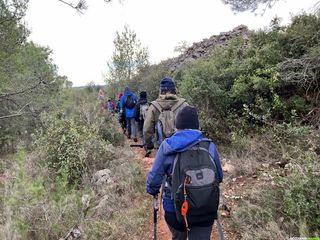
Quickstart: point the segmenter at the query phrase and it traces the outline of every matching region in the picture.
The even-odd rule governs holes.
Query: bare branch
[[[262,11],[262,15],[266,10],[267,8],[271,8],[275,2],[280,1],[278,0],[222,0],[223,3],[231,6],[231,9],[235,12],[243,12],[247,11],[256,12],[261,5],[263,7]]]
[[[20,90],[16,92],[8,93],[1,95],[0,96],[0,102],[1,100],[2,99],[6,99],[11,96],[20,95],[32,90],[36,88],[41,84],[43,83],[43,80],[40,80],[39,82],[32,86],[28,88],[21,90]]]
[[[0,119],[10,118],[13,117],[20,116],[26,113],[21,111],[28,106],[29,106],[30,103],[28,103],[25,105],[15,113],[9,115],[1,116],[0,115]]]
[[[86,10],[87,8],[87,4],[85,0],[79,0],[79,1],[76,5],[69,2],[67,2],[63,0],[57,0],[59,1],[78,11],[79,13],[83,14],[82,10]]]
[[[76,4],[70,3],[72,2],[61,0],[57,0],[60,1],[62,3],[67,5],[72,8],[76,10],[80,13],[83,14],[82,10],[87,10],[88,7],[87,2],[86,0],[78,0],[78,3]],[[113,2],[112,1],[112,0],[103,0],[107,3]],[[122,1],[120,0],[119,0],[120,2]]]

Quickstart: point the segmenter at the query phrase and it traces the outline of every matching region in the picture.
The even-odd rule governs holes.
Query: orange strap
[[[186,187],[186,179],[185,177],[184,184],[184,201],[181,208],[181,214],[184,218],[185,223],[187,231],[187,234],[189,230],[190,231],[189,227],[188,226],[187,216],[188,208],[187,196]]]

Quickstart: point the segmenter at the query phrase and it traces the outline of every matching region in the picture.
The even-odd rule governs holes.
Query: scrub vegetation
[[[114,57],[107,63],[113,73],[105,79],[110,88],[106,87],[107,97],[114,98],[127,85],[134,91],[147,90],[149,100],[157,98],[159,81],[164,76],[172,77],[177,83],[178,93],[198,109],[201,120],[201,130],[217,144],[222,160],[235,166],[235,171],[226,177],[227,184],[240,177],[252,180],[249,188],[247,184],[238,189],[243,195],[232,207],[231,218],[227,220],[228,231],[234,232],[242,239],[285,239],[289,237],[319,237],[320,233],[320,60],[320,19],[318,15],[303,13],[293,17],[290,25],[282,26],[276,18],[267,29],[250,32],[249,39],[234,38],[225,46],[215,46],[208,57],[195,59],[172,72],[167,66],[174,59],[168,59],[158,64],[149,65],[147,49],[142,47],[135,33],[126,26],[125,31],[116,35]],[[102,111],[97,98],[97,87],[91,84],[82,89],[75,89],[65,76],[59,76],[51,57],[51,50],[26,40],[29,32],[23,21],[28,1],[18,0],[6,1],[0,0],[0,193],[0,239],[67,239],[68,234],[75,235],[80,232],[82,239],[141,239],[148,223],[150,205],[145,194],[145,179],[142,164],[128,148],[115,117]],[[126,64],[127,59],[116,57],[125,50],[135,62],[134,66]],[[134,41],[132,49],[124,43],[125,39]],[[99,170],[106,171],[101,175],[104,185],[99,181]]]

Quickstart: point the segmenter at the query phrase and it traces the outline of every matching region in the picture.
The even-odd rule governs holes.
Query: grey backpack
[[[180,100],[176,103],[170,108],[165,108],[160,105],[157,101],[153,101],[151,104],[160,112],[159,118],[157,124],[156,122],[157,141],[160,145],[164,139],[169,137],[173,135],[175,131],[175,120],[176,114],[185,101],[184,99],[178,99]]]
[[[180,223],[186,223],[186,225],[201,222],[209,221],[217,218],[217,213],[219,202],[219,183],[216,165],[209,152],[210,140],[206,141],[202,141],[189,149],[176,155],[173,166],[171,180],[171,190],[174,203],[175,211],[177,218]],[[183,216],[183,206],[186,201],[188,205],[185,216]]]

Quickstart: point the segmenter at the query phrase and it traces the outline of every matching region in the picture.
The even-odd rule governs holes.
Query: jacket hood
[[[129,87],[125,87],[124,91],[124,95],[127,96],[132,94],[132,93]]]
[[[171,137],[164,140],[163,145],[163,153],[166,155],[174,154],[175,153],[185,151],[185,150],[203,140],[203,136],[201,131],[197,130],[189,129],[185,130],[182,130],[177,132],[172,136]]]
[[[180,100],[178,99],[183,99],[176,96],[178,95],[172,94],[167,94],[165,95],[159,95],[158,99],[156,100],[162,107],[163,108],[170,108],[176,103]]]
[[[166,94],[160,94],[158,99],[161,100],[178,100],[178,98],[176,94],[168,93]]]
[[[129,90],[124,92],[124,96],[128,96],[134,94]]]

